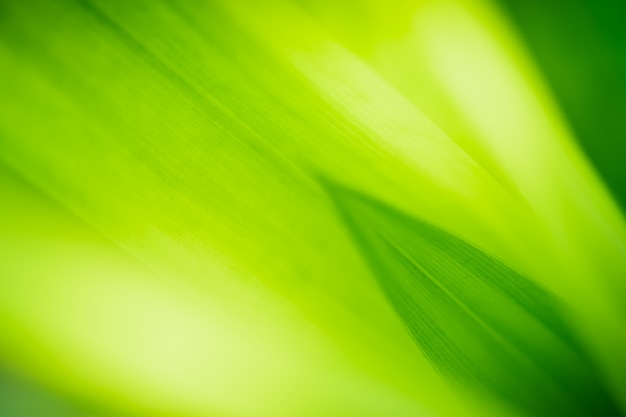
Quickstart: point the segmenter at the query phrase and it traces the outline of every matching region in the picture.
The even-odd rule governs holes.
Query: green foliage
[[[242,417],[462,416],[613,416],[626,406],[626,274],[626,228],[624,219],[582,155],[514,29],[490,3],[479,0],[188,0],[19,0],[0,3],[0,361],[77,403],[99,410],[117,409],[146,417],[205,417],[213,414]],[[25,410],[29,389],[12,380],[1,386],[9,408]],[[57,402],[33,390],[33,400],[56,413]],[[581,117],[581,124],[598,133],[598,124]],[[603,111],[594,107],[591,120]]]
[[[380,284],[421,350],[442,374],[460,382],[467,388],[485,390],[536,416],[618,416],[619,412],[593,366],[561,315],[562,305],[547,291],[490,255],[446,232],[424,222],[407,216],[381,203],[349,190],[332,185],[328,189]]]

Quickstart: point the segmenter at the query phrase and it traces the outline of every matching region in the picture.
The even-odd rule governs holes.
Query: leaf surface
[[[562,314],[563,308],[555,297],[532,281],[495,258],[466,242],[436,227],[405,215],[379,202],[349,190],[331,185],[329,189],[354,238],[386,295],[422,352],[440,373],[463,386],[487,392],[534,416],[604,416],[620,415],[592,365],[570,331]]]

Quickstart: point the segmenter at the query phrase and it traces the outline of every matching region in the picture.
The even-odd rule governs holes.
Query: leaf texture
[[[563,308],[556,298],[529,279],[483,251],[436,227],[405,215],[381,203],[347,189],[331,185],[328,189],[384,292],[423,353],[440,373],[463,386],[488,392],[522,411],[534,416],[606,416],[620,414],[599,379],[593,366],[571,332],[561,312]]]

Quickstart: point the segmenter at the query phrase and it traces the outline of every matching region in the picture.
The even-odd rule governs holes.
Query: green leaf
[[[593,366],[569,329],[561,312],[564,308],[552,295],[529,279],[483,251],[434,226],[407,216],[381,203],[352,191],[331,184],[328,189],[354,238],[386,295],[423,353],[440,373],[465,387],[487,392],[532,415],[541,416],[599,416],[620,415],[616,407],[599,379]]]

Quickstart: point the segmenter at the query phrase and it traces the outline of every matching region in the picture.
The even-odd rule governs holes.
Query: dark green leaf
[[[532,415],[541,416],[599,416],[620,415],[581,347],[576,342],[560,312],[563,308],[554,297],[535,283],[485,252],[438,228],[403,214],[378,202],[346,189],[330,185],[328,189],[344,218],[354,238],[391,303],[423,353],[440,373],[465,387],[487,392]]]

